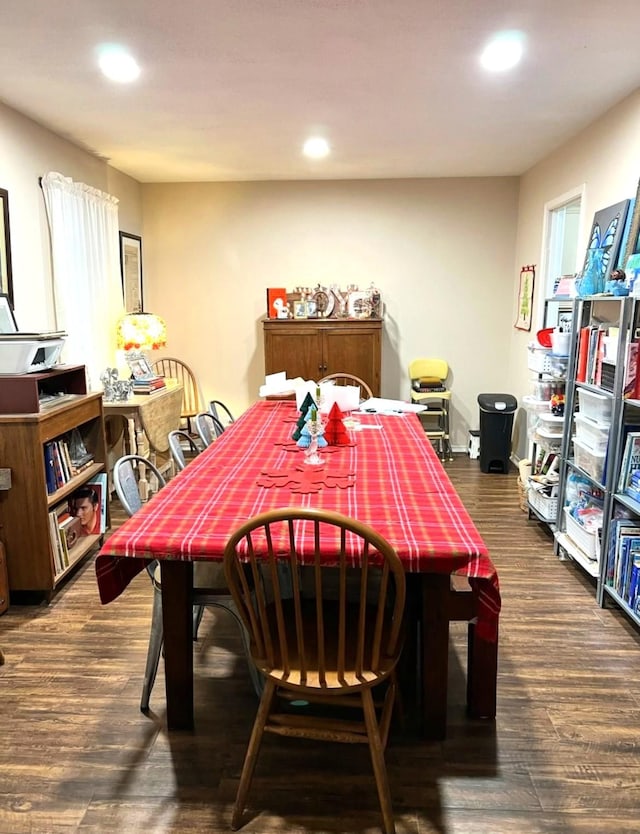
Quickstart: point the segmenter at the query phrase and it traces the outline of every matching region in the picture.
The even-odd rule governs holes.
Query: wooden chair
[[[239,828],[264,732],[318,740],[368,744],[386,833],[395,832],[384,754],[396,692],[396,668],[402,644],[405,597],[405,577],[401,562],[388,542],[366,525],[338,514],[300,508],[272,510],[246,521],[230,538],[225,548],[224,561],[227,580],[238,610],[249,633],[252,660],[266,680],[243,766],[232,818],[232,829]],[[325,707],[361,707],[364,721],[345,720],[340,715],[327,717]],[[303,700],[311,705],[305,714],[282,710],[282,701]],[[385,682],[386,688],[378,720],[371,690]],[[336,567],[321,566],[327,551],[338,561]],[[321,704],[325,714],[313,714],[314,704]]]
[[[360,386],[360,402],[372,398],[373,394],[369,386],[363,380],[356,376],[348,373],[336,373],[325,376],[317,382],[322,383],[332,381],[337,385]]]
[[[191,432],[191,421],[201,409],[199,389],[194,373],[187,364],[176,358],[166,357],[153,361],[152,366],[155,373],[164,377],[177,379],[183,386],[181,417],[189,432]]]
[[[168,436],[169,446],[174,463],[177,471],[182,471],[186,466],[188,461],[199,454],[201,450],[188,432],[180,430],[172,430]],[[189,459],[185,456],[185,446],[191,455]]]
[[[223,402],[216,400],[211,400],[209,404],[209,412],[225,427],[231,423],[235,422],[235,419],[228,407]]]
[[[196,431],[205,448],[211,445],[224,431],[224,427],[216,417],[210,412],[199,412],[195,417],[195,425]]]

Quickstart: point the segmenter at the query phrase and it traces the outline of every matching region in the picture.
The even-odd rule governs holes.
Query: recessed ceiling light
[[[129,83],[137,79],[140,74],[140,68],[134,58],[124,47],[113,44],[109,44],[100,47],[98,60],[100,68],[105,76],[113,81],[121,83]]]
[[[329,153],[330,149],[328,141],[322,137],[311,137],[305,141],[303,148],[304,155],[310,158],[318,159],[326,157]]]
[[[523,54],[524,46],[524,36],[522,32],[514,31],[500,32],[492,38],[483,50],[480,59],[482,66],[489,71],[503,71],[511,68],[518,64]]]

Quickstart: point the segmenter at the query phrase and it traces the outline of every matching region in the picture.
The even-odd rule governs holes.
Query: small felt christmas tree
[[[334,403],[329,413],[324,435],[329,445],[349,445],[351,442],[349,436],[342,419],[343,414],[337,403]]]
[[[293,440],[298,441],[301,435],[301,431],[306,423],[310,418],[310,411],[311,407],[318,408],[309,391],[303,401],[300,408],[300,416],[296,424],[296,427],[292,435]]]
[[[308,418],[300,433],[300,437],[297,441],[297,445],[302,448],[309,448],[314,435],[317,441],[317,447],[320,448],[327,446],[328,444],[324,437],[324,427],[321,421],[317,419],[317,410],[314,405],[308,412]],[[313,424],[311,428],[309,424]]]

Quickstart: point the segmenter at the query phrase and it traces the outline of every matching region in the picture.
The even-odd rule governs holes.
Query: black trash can
[[[507,394],[484,393],[478,395],[478,402],[480,409],[480,470],[485,473],[494,472],[508,473],[511,448],[511,439],[514,414],[517,408],[517,401],[514,396]]]

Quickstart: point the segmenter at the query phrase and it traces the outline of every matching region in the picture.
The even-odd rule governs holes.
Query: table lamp
[[[126,352],[135,351],[141,354],[148,350],[155,350],[166,346],[166,325],[163,319],[156,315],[151,313],[136,312],[125,315],[117,324],[117,346]]]

